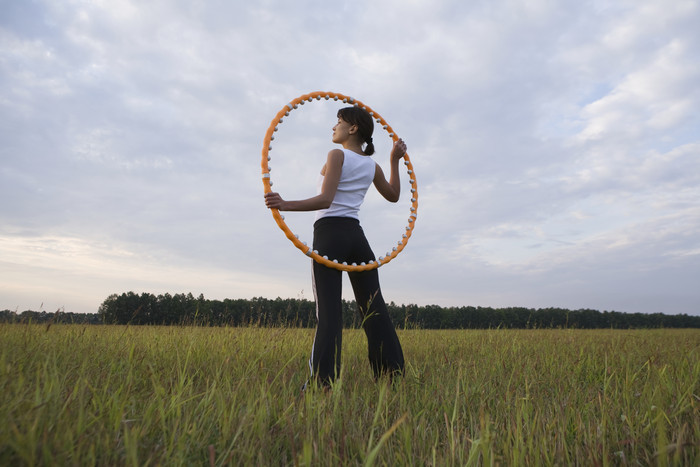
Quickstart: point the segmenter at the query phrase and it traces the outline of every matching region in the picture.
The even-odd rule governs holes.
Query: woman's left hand
[[[274,192],[269,192],[265,194],[265,203],[268,208],[273,209],[284,210],[283,206],[285,202],[278,193]]]

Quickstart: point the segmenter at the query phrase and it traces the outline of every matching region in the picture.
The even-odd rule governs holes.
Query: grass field
[[[347,330],[343,339],[343,376],[331,391],[299,392],[307,376],[307,360],[314,331],[309,329],[258,328],[149,327],[0,324],[0,465],[544,465],[700,465],[700,330],[551,330],[399,331],[408,366],[406,377],[393,386],[372,380],[363,331]]]

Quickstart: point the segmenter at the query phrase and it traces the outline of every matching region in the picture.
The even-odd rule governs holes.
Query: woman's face
[[[338,118],[338,122],[336,124],[332,129],[333,130],[332,139],[333,143],[341,144],[349,139],[351,135],[356,132],[356,127],[345,121],[341,118]]]

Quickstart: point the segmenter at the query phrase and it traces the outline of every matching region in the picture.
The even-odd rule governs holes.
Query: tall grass
[[[0,465],[297,465],[632,465],[636,464],[693,465],[700,463],[700,330],[591,331],[569,330],[399,331],[408,365],[404,380],[374,382],[366,355],[366,342],[362,331],[348,330],[344,334],[342,375],[331,391],[299,391],[307,376],[307,361],[314,330],[275,328],[241,328],[0,325]]]

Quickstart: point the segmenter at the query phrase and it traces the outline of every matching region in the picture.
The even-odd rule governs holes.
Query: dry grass
[[[399,331],[408,365],[406,377],[394,385],[373,382],[367,359],[363,331],[349,330],[345,332],[343,375],[332,391],[300,393],[313,332],[309,329],[0,325],[0,465],[315,465],[627,465],[646,464],[697,465],[700,461],[700,330],[585,331],[570,330]]]

